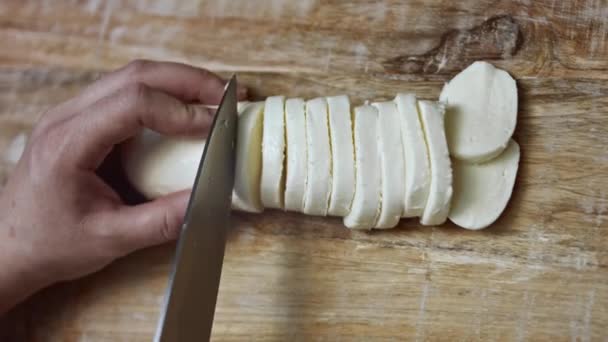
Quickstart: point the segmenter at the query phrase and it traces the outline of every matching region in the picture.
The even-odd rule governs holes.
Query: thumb
[[[113,224],[127,249],[126,253],[139,249],[156,245],[172,241],[177,239],[180,233],[190,194],[190,190],[185,190],[176,193],[161,197],[150,202],[134,206],[128,206],[124,207],[117,212]]]

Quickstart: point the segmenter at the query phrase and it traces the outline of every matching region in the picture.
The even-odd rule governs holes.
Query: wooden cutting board
[[[492,227],[475,233],[447,224],[436,228],[422,227],[414,220],[404,220],[398,229],[379,232],[357,232],[346,230],[338,219],[309,217],[272,211],[259,215],[235,214],[235,225],[229,236],[214,330],[214,340],[604,340],[608,335],[608,9],[607,0],[577,1],[410,0],[406,1],[234,0],[168,2],[159,0],[125,1],[61,1],[3,0],[0,7],[0,154],[19,132],[27,132],[46,108],[72,96],[102,73],[137,58],[183,61],[221,72],[236,72],[258,98],[275,94],[308,98],[324,95],[348,93],[355,103],[392,98],[398,91],[413,91],[423,98],[436,99],[444,82],[475,60],[485,59],[510,72],[517,80],[521,99],[516,138],[522,149],[520,169],[510,206]],[[91,277],[48,289],[16,309],[4,320],[5,335],[23,341],[148,341],[153,336],[174,247],[164,246],[132,254]],[[0,166],[0,183],[4,183],[11,168],[5,163]]]

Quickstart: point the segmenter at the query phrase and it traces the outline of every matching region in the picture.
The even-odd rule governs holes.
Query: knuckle
[[[183,115],[185,116],[185,122],[190,123],[194,123],[197,119],[198,115],[197,110],[194,106],[181,103]],[[188,125],[188,127],[192,127],[192,125]]]
[[[125,71],[129,79],[136,81],[140,79],[142,75],[147,72],[150,68],[150,66],[153,62],[143,59],[137,59],[128,63],[125,67]]]
[[[110,260],[125,254],[130,250],[126,238],[119,233],[110,223],[103,219],[103,213],[107,213],[103,210],[101,210],[96,214],[90,214],[84,216],[80,223],[80,230],[85,238],[94,242],[97,247],[95,254],[104,259]]]
[[[208,78],[214,75],[207,69],[203,68],[199,68],[197,69],[202,79],[203,78]]]
[[[141,59],[137,59],[130,62],[122,67],[107,74],[101,76],[101,80],[108,78],[115,78],[120,85],[124,87],[124,86],[140,82],[145,78],[145,74],[149,72],[149,70],[153,70],[152,64],[154,64],[154,62],[147,60]]]
[[[56,119],[51,109],[46,109],[48,110],[44,111],[33,130],[31,134],[32,138],[44,135],[44,134],[52,125],[56,123]]]
[[[47,120],[40,120],[33,129],[30,138],[31,141],[35,141],[44,136],[46,132],[49,128],[50,124]]]
[[[142,83],[137,82],[127,86],[122,90],[120,91],[120,95],[123,96],[125,105],[127,110],[135,111],[140,109],[147,104],[150,96],[150,88]]]
[[[44,176],[56,170],[59,165],[60,156],[63,152],[65,145],[65,138],[66,132],[60,126],[54,125],[46,128],[43,132],[39,132],[36,136],[32,136],[28,159],[31,171],[35,172],[35,175]]]
[[[171,241],[176,239],[179,233],[179,225],[174,215],[173,216],[168,210],[164,215],[160,233],[162,241]]]
[[[48,154],[46,148],[47,147],[37,139],[32,141],[32,144],[29,153],[28,164],[32,167],[29,169],[37,173],[47,169],[44,165],[46,165],[46,159]]]

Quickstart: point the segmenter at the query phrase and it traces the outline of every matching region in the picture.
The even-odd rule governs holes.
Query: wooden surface
[[[46,1],[2,0],[0,10],[0,155],[18,132],[28,131],[44,109],[72,96],[101,73],[139,57],[183,61],[223,72],[236,71],[257,97],[279,94],[306,97],[346,93],[357,103],[367,99],[388,99],[399,91],[413,91],[423,98],[436,99],[443,83],[474,60],[485,59],[510,72],[517,80],[521,99],[516,138],[522,149],[521,165],[513,196],[505,214],[489,229],[477,232],[466,231],[449,224],[437,228],[420,227],[415,220],[405,220],[397,230],[370,233],[349,231],[336,219],[315,218],[270,211],[262,215],[236,214],[234,229],[229,234],[213,340],[545,340],[607,341],[608,335],[608,8],[607,0],[573,1],[540,0],[502,1],[482,0],[326,1],[236,0],[164,2],[160,0],[124,1]],[[21,341],[147,341],[153,336],[174,246],[165,246],[133,254],[88,278],[48,289],[15,310],[6,320],[4,329]],[[0,183],[5,180],[11,168],[5,163],[0,166]]]

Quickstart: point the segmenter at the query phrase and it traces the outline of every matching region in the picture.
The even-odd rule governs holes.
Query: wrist
[[[28,256],[24,251],[18,238],[18,232],[16,226],[6,219],[7,215],[2,215],[5,217],[0,220],[0,315],[5,313],[14,306],[21,302],[34,293],[47,285],[47,284],[36,278],[35,274],[28,266]]]

